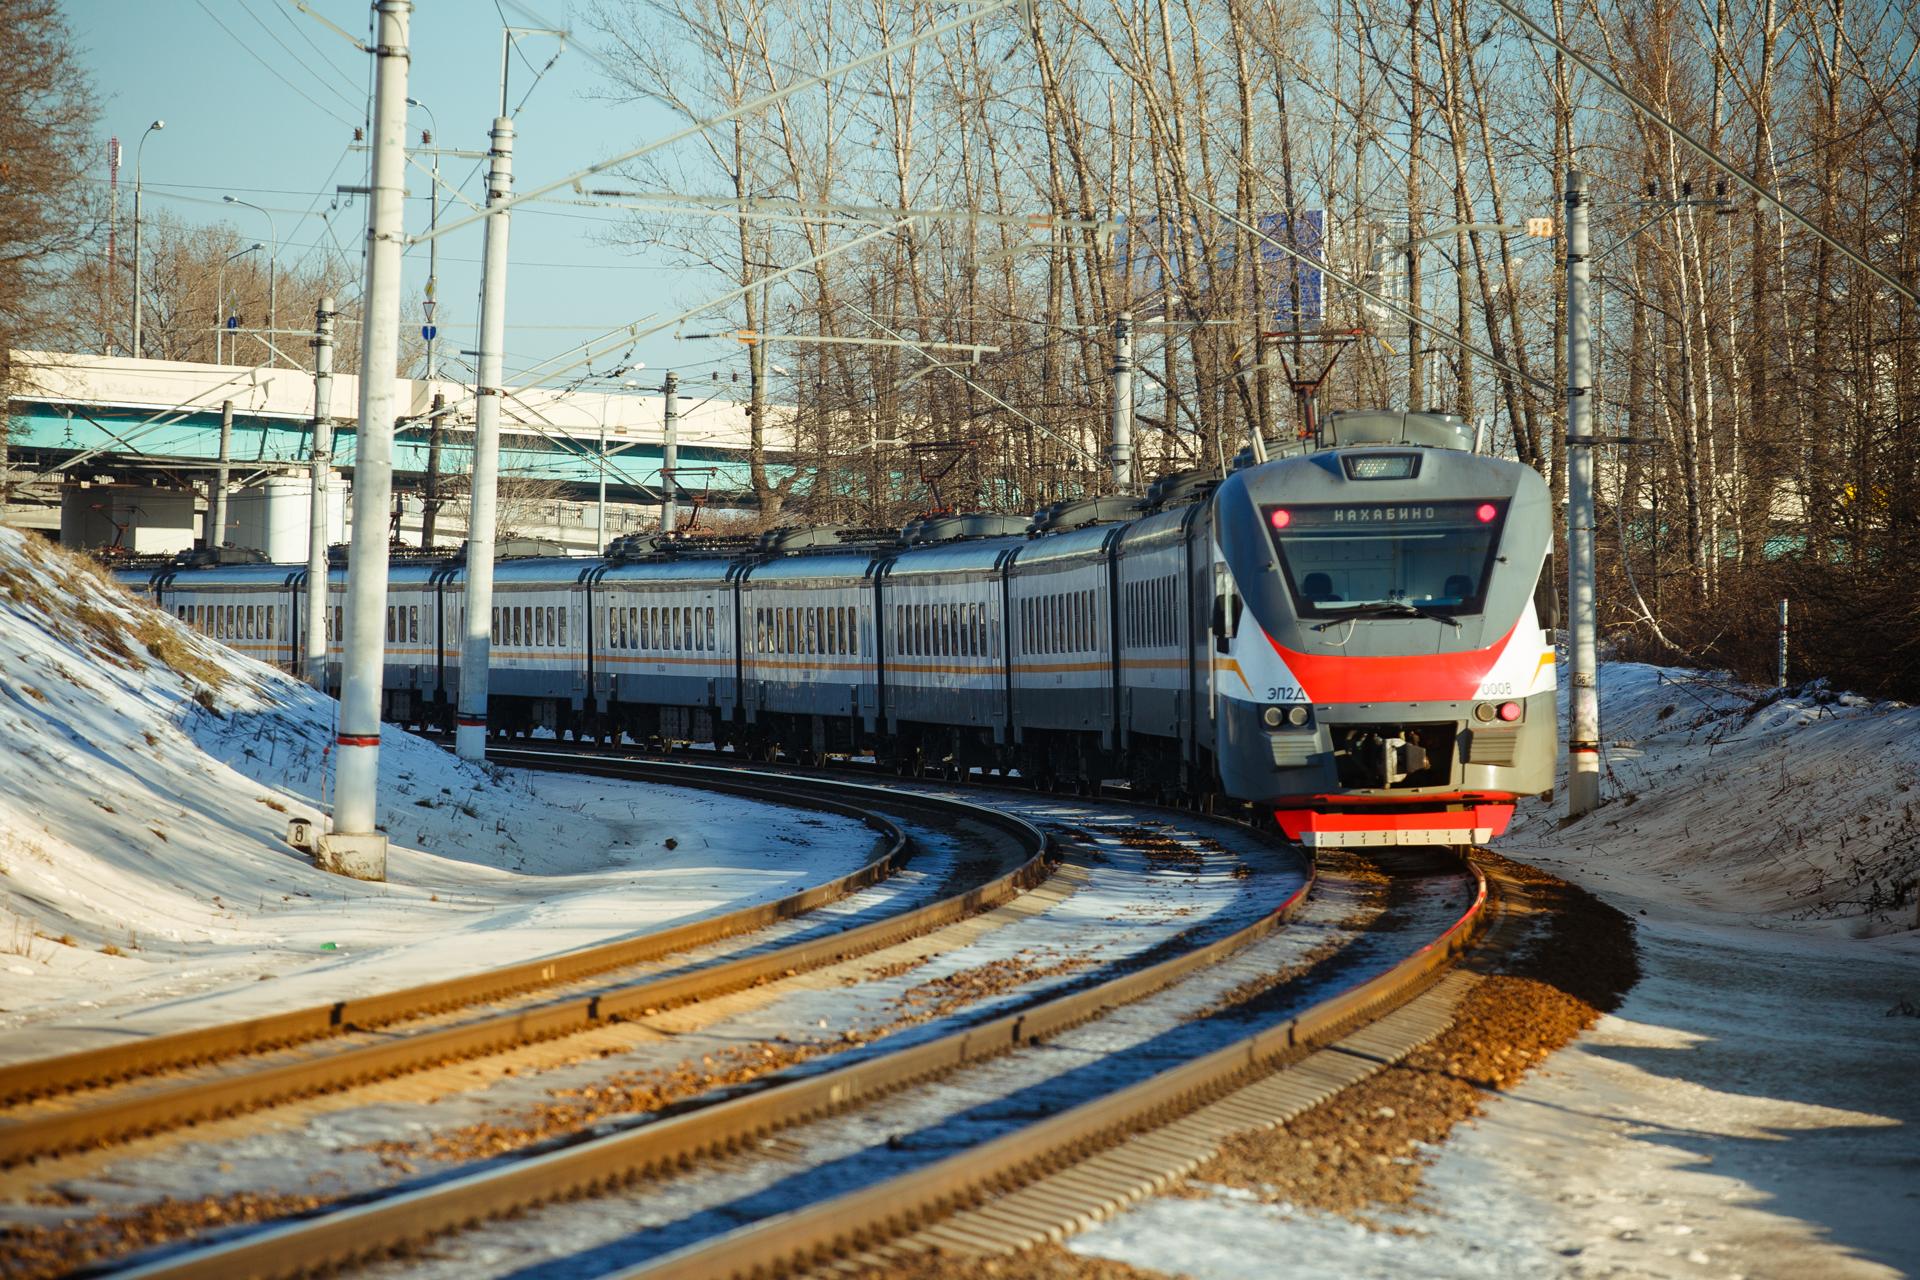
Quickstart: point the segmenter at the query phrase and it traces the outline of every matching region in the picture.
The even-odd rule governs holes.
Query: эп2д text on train
[[[1120,778],[1163,798],[1222,793],[1272,811],[1288,836],[1309,845],[1473,843],[1504,832],[1516,798],[1552,788],[1556,742],[1548,490],[1531,468],[1474,452],[1456,418],[1358,411],[1328,416],[1318,446],[1216,478],[1188,472],[1158,481],[1145,500],[1106,498],[1056,506],[1032,519],[950,515],[917,521],[900,533],[789,529],[757,539],[624,538],[603,559],[505,558],[496,566],[488,720],[492,733],[707,742],[756,755],[870,754],[905,771],[1002,769],[1050,784]],[[388,586],[384,718],[447,727],[458,697],[464,580],[457,558],[396,560]],[[254,565],[122,571],[124,580],[185,621],[263,660],[291,667],[303,651],[305,567]],[[328,679],[337,685],[345,570],[330,580]]]

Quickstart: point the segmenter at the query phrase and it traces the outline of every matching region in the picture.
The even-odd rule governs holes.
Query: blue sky
[[[245,235],[267,239],[264,216],[220,201],[228,193],[273,211],[283,265],[342,249],[358,261],[365,216],[361,201],[335,197],[334,185],[364,183],[366,153],[347,150],[368,93],[368,57],[288,0],[65,0],[64,8],[102,104],[101,133],[124,143],[122,217],[130,217],[135,145],[150,120],[167,122],[145,145],[146,200],[189,221],[228,222]],[[511,372],[649,312],[666,315],[728,288],[724,279],[606,244],[615,211],[533,205],[516,210],[512,229],[507,368]],[[510,103],[535,86],[516,116],[516,185],[556,178],[674,128],[676,120],[656,107],[615,107],[591,98],[601,76],[591,60],[571,48],[534,84],[558,44],[550,37],[530,36],[510,65]],[[430,0],[413,11],[409,94],[431,107],[440,146],[483,152],[498,104],[502,17],[492,0]],[[476,224],[441,240],[437,319],[443,350],[475,347],[481,228]],[[677,342],[666,333],[647,340],[637,353],[651,376],[671,366],[706,381],[709,369],[744,369],[741,349],[709,341]],[[309,7],[363,39],[370,9],[364,0],[308,0]],[[441,176],[477,200],[483,195],[476,160],[445,158]],[[408,230],[423,230],[428,218],[428,179],[409,171]],[[407,258],[406,293],[417,300],[428,275],[426,246],[414,246]],[[557,25],[571,25],[564,0],[533,0],[530,7]],[[505,15],[517,26],[541,25],[510,4]],[[411,141],[430,120],[417,108],[409,116]],[[422,322],[416,310],[402,324]]]

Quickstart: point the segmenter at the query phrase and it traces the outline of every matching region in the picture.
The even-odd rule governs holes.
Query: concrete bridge
[[[315,382],[308,371],[294,367],[220,365],[16,350],[0,475],[12,500],[0,514],[6,523],[59,531],[62,541],[85,546],[118,543],[142,552],[168,552],[191,546],[206,533],[198,521],[217,463],[223,416],[230,405],[230,519],[221,541],[255,546],[279,560],[284,550],[271,530],[305,526]],[[608,537],[651,525],[665,496],[661,480],[664,397],[634,390],[508,389],[502,404],[503,521],[586,552],[598,542],[598,490],[605,470]],[[395,529],[418,542],[435,396],[442,397],[441,492],[461,493],[472,462],[473,400],[470,387],[454,381],[402,379],[400,399],[409,408],[394,443]],[[696,502],[723,509],[742,506],[748,487],[748,417],[744,403],[715,397],[699,382],[688,382],[679,393],[677,488],[683,514]],[[331,398],[337,493],[349,487],[356,460],[357,376],[335,375]],[[769,466],[776,480],[788,470],[790,412],[769,411]],[[465,537],[464,504],[457,498],[439,512],[435,542],[450,546]]]

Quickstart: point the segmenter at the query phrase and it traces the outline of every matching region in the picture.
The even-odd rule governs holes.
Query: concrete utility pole
[[[218,463],[210,496],[208,525],[205,540],[208,548],[217,549],[225,544],[225,534],[227,526],[227,491],[230,475],[233,411],[232,400],[225,400],[221,407],[221,426],[218,448]]]
[[[606,507],[607,437],[607,415],[611,393],[603,393],[603,407],[598,436],[598,492],[596,518],[597,550],[603,551],[606,545]]]
[[[404,238],[405,109],[411,0],[377,0],[378,27],[370,209],[360,371],[352,536],[349,551],[345,647],[335,771],[335,832],[319,837],[316,852],[323,868],[362,879],[385,880],[387,837],[376,830],[388,560],[387,514],[391,499],[393,434],[398,407],[396,380],[402,245]]]
[[[664,400],[662,482],[664,497],[662,505],[661,528],[663,532],[675,532],[677,525],[677,484],[675,472],[677,466],[678,424],[678,381],[676,373],[669,371],[664,375],[663,390]]]
[[[465,574],[465,618],[456,724],[456,752],[462,760],[484,761],[486,742],[494,559],[496,532],[500,402],[503,394],[504,337],[510,213],[502,208],[490,214],[485,227],[475,415],[474,467],[470,487],[470,512]],[[494,120],[487,201],[490,209],[510,199],[513,123],[505,114],[504,95],[501,115]]]
[[[1589,322],[1590,202],[1585,174],[1570,170],[1565,198],[1566,258],[1566,338],[1569,501],[1567,520],[1570,651],[1568,815],[1576,818],[1592,811],[1600,803],[1600,721],[1597,685],[1597,607],[1595,577],[1591,337]]]
[[[426,473],[424,479],[421,548],[428,551],[433,549],[437,528],[437,516],[441,501],[439,496],[445,398],[443,393],[435,390],[432,397],[429,424],[429,447]]]
[[[1132,384],[1133,370],[1133,331],[1131,313],[1122,311],[1114,325],[1115,356],[1112,371],[1112,436],[1110,451],[1115,494],[1127,494],[1131,489],[1133,452],[1132,439],[1134,408]]]
[[[134,358],[141,358],[142,304],[141,273],[142,266],[141,243],[142,194],[141,167],[145,142],[152,133],[165,129],[164,120],[155,119],[143,132],[136,149],[136,168],[133,219],[134,223],[132,348],[130,355]]]
[[[331,402],[335,299],[329,295],[320,300],[315,318],[314,357],[314,413],[312,430],[308,575],[306,600],[305,673],[309,685],[324,690],[327,643],[326,613],[329,599],[328,524],[332,433]]]

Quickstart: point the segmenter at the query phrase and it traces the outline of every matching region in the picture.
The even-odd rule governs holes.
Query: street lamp
[[[221,338],[226,325],[228,308],[224,288],[224,273],[228,264],[240,257],[252,252],[258,251],[265,247],[260,241],[253,244],[226,257],[217,274],[216,357],[216,364],[222,363],[222,351]]]
[[[142,197],[141,168],[144,146],[149,135],[165,128],[164,121],[156,119],[143,132],[136,148],[136,175],[134,193],[133,315],[132,354],[134,358],[142,357],[141,336],[142,325],[141,254],[141,219]]]
[[[237,198],[229,194],[222,198],[227,203],[250,208],[262,213],[268,219],[272,244],[270,255],[269,306],[269,333],[277,328],[277,229],[270,212],[260,206]],[[268,342],[270,358],[278,357],[273,342]]]
[[[427,345],[425,374],[429,384],[437,378],[437,329],[434,320],[437,303],[437,252],[440,238],[436,237],[429,242],[429,272],[424,291],[424,333]],[[429,231],[437,228],[440,179],[437,117],[428,105],[414,97],[407,97],[406,104],[424,111],[429,116],[430,130],[422,134],[422,145],[434,145],[432,168],[429,187],[430,207]]]

